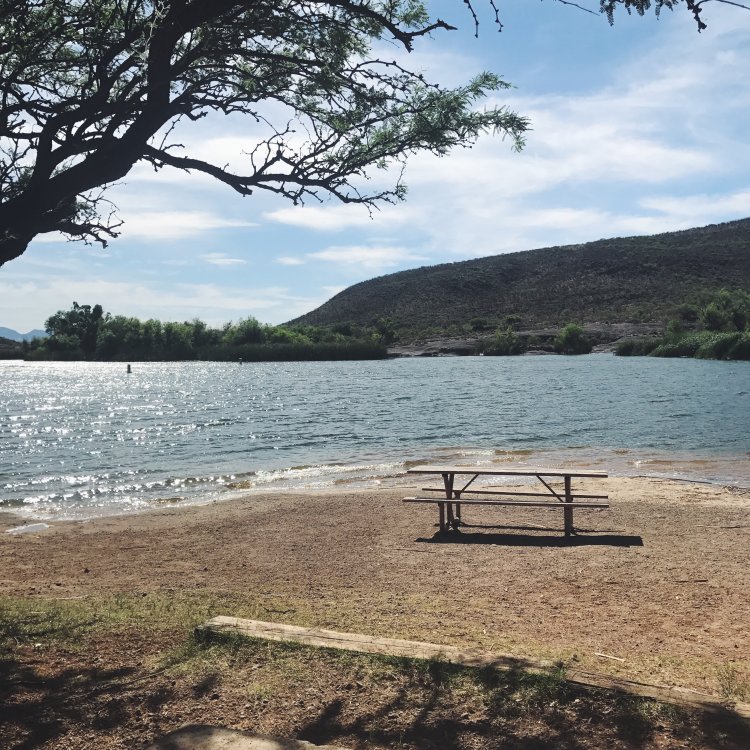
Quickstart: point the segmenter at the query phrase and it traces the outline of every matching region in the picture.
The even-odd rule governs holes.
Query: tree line
[[[32,360],[159,361],[204,360],[231,361],[277,361],[343,359],[375,359],[387,356],[386,344],[390,342],[388,327],[379,323],[371,327],[343,325],[329,327],[308,325],[266,325],[250,317],[215,328],[198,319],[182,322],[164,322],[154,319],[146,320],[105,312],[101,305],[81,305],[75,301],[70,309],[58,311],[45,322],[46,338],[38,338],[20,344],[24,358]]]
[[[734,360],[750,360],[750,293],[740,289],[721,289],[704,305],[684,304],[677,307],[674,318],[668,323],[665,334],[661,337],[647,337],[626,339],[616,347],[615,354],[623,356],[691,357],[705,359]]]

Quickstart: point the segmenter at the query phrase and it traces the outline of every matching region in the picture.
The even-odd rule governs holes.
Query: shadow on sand
[[[587,546],[643,547],[643,540],[640,535],[628,535],[606,530],[602,531],[578,529],[574,535],[567,537],[560,533],[559,529],[519,526],[485,526],[463,524],[458,530],[438,531],[431,537],[421,537],[416,539],[417,542],[436,544],[467,544],[524,547],[564,547]],[[526,533],[505,533],[508,531],[524,532]],[[475,531],[471,529],[483,529],[484,531]]]

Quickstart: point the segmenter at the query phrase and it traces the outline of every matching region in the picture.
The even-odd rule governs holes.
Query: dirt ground
[[[507,508],[465,509],[464,520],[481,526],[467,526],[459,533],[437,535],[435,506],[401,504],[402,491],[372,491],[285,495],[248,495],[241,500],[84,522],[56,523],[42,533],[0,535],[0,578],[3,594],[70,600],[123,592],[180,594],[210,592],[236,604],[237,610],[215,613],[468,647],[521,656],[561,659],[580,668],[666,685],[678,685],[712,693],[741,692],[750,681],[750,496],[747,491],[708,485],[640,478],[611,478],[605,482],[611,505],[608,510],[576,511],[577,538],[565,542],[560,512]],[[587,489],[600,492],[605,483],[598,481]]]

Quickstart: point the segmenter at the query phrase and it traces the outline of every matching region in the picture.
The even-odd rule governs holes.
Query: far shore
[[[237,500],[74,522],[53,522],[48,529],[20,535],[0,534],[0,563],[5,597],[83,599],[125,594],[221,595],[231,602],[223,614],[454,645],[537,658],[556,659],[586,669],[659,684],[678,685],[720,695],[724,674],[750,687],[750,571],[746,562],[750,539],[750,491],[696,483],[644,478],[611,478],[606,481],[610,510],[577,512],[576,525],[583,531],[570,545],[563,540],[558,513],[502,508],[466,513],[472,525],[459,534],[437,535],[434,508],[404,505],[400,500],[410,489],[248,495]],[[10,512],[0,515],[5,530],[18,522]]]

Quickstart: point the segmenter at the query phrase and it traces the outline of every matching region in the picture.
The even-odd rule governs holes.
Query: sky
[[[524,150],[517,154],[502,137],[484,135],[472,149],[458,149],[441,158],[423,154],[410,158],[405,173],[407,200],[374,212],[333,200],[296,207],[273,195],[241,197],[205,176],[167,170],[156,173],[140,164],[108,193],[125,222],[121,235],[104,251],[50,234],[38,237],[23,256],[0,267],[0,325],[23,332],[42,327],[48,316],[77,302],[102,305],[110,313],[165,320],[201,319],[214,326],[252,316],[264,323],[279,324],[312,310],[353,283],[400,270],[510,252],[701,226],[750,216],[750,154],[747,143],[750,107],[750,12],[713,2],[704,6],[708,29],[699,34],[686,9],[640,18],[621,14],[611,28],[604,17],[551,1],[505,0],[500,5],[504,27],[499,34],[486,7],[477,0],[480,21],[479,38],[475,38],[473,22],[460,0],[430,2],[432,12],[460,29],[418,40],[411,55],[384,41],[378,51],[398,59],[444,85],[460,85],[482,70],[494,71],[515,86],[485,100],[484,105],[505,105],[532,119]],[[212,157],[218,164],[239,163],[256,136],[251,122],[216,116],[177,133],[191,154]],[[373,185],[392,176],[375,172]],[[598,9],[598,0],[584,0],[579,4]]]

